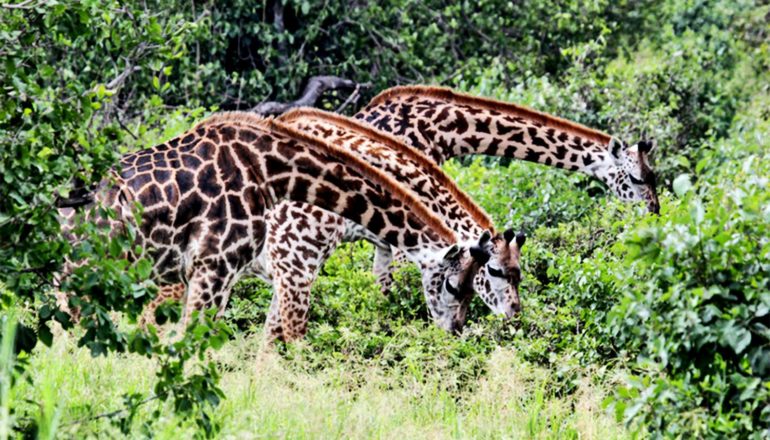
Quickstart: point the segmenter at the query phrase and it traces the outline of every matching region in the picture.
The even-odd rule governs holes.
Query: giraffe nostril
[[[660,210],[660,206],[658,202],[656,201],[652,201],[648,203],[648,211],[656,215],[659,215]]]

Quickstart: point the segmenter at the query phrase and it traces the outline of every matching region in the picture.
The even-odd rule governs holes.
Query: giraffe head
[[[463,328],[469,306],[474,294],[473,287],[473,280],[480,267],[484,266],[489,259],[492,252],[492,243],[490,231],[484,231],[478,239],[453,245],[441,251],[436,258],[429,262],[421,264],[422,281],[428,305],[429,313],[438,326],[451,333],[459,333]]]
[[[495,236],[492,240],[492,256],[487,263],[480,268],[474,279],[474,289],[493,312],[503,315],[509,319],[522,309],[519,296],[519,284],[521,280],[520,253],[526,239],[524,232],[515,233],[513,229],[508,229],[501,235]]]
[[[656,146],[655,140],[642,140],[630,146],[613,137],[609,145],[609,151],[617,172],[608,174],[607,183],[613,191],[621,200],[630,201],[645,201],[649,212],[658,214],[660,206],[658,200],[656,186],[656,176],[649,163],[649,156]]]

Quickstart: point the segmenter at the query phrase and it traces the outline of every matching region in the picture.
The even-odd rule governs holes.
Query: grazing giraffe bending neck
[[[451,158],[471,154],[478,154],[514,158],[587,174],[605,183],[616,196],[625,201],[645,201],[649,211],[657,213],[659,209],[654,173],[649,164],[649,155],[654,148],[654,142],[642,140],[630,147],[609,135],[582,125],[514,104],[458,93],[446,88],[423,86],[402,86],[384,90],[354,116],[371,124],[378,129],[399,137],[440,164]],[[386,249],[376,248],[374,271],[384,291],[388,290],[392,281],[391,256]],[[504,277],[518,275],[502,268],[493,268],[494,273]]]
[[[411,146],[423,152],[439,164],[451,158],[471,154],[479,154],[513,158],[585,173],[602,181],[621,199],[627,201],[645,201],[649,211],[657,213],[659,206],[655,184],[655,175],[648,162],[648,155],[654,147],[653,141],[642,141],[630,146],[605,133],[519,105],[458,93],[446,88],[423,86],[402,86],[388,89],[377,96],[354,116],[381,130],[405,139]]]
[[[353,119],[327,112],[306,108],[294,110],[279,117],[280,121],[355,153],[372,165],[387,172],[418,196],[422,202],[463,240],[471,240],[487,231],[493,231],[493,224],[485,212],[477,205],[430,159],[391,136]],[[281,260],[293,253],[293,249],[319,245],[319,243],[297,242],[284,239],[268,239],[267,259],[274,286],[274,299],[268,319],[268,336],[289,340],[303,336],[306,329],[309,287],[317,273],[301,268],[303,283],[287,280],[293,272],[279,266]],[[477,291],[489,306],[510,316],[520,307],[518,293],[518,282],[501,284],[482,279],[476,282]],[[492,237],[492,255],[490,259],[495,265],[514,264],[518,266],[518,258],[500,259],[499,255],[510,256],[505,250],[510,246],[519,247],[523,242],[511,245],[505,234]],[[454,312],[453,322],[438,322],[441,327],[454,332],[462,329],[471,296],[463,297]],[[388,245],[356,231],[356,226],[337,222],[346,239],[367,238],[380,248],[390,249]],[[302,235],[321,238],[317,231],[329,225],[302,221]],[[319,247],[334,249],[338,240],[322,239]],[[270,225],[276,230],[286,223],[284,218]],[[286,319],[289,314],[303,319]],[[318,261],[313,267],[319,267],[324,261]],[[281,237],[278,233],[270,237]]]
[[[161,283],[183,282],[186,286],[184,321],[188,321],[192,310],[216,306],[222,315],[232,285],[239,275],[252,266],[263,247],[265,235],[265,213],[283,200],[292,200],[316,205],[360,224],[381,239],[409,254],[410,258],[429,269],[423,274],[423,283],[430,296],[438,299],[433,313],[442,319],[447,312],[445,299],[451,299],[456,290],[465,288],[478,266],[470,255],[486,256],[486,249],[472,247],[472,243],[458,243],[453,233],[411,194],[385,173],[369,165],[351,153],[273,120],[266,120],[247,113],[236,112],[212,116],[184,134],[156,147],[124,156],[120,173],[104,200],[115,201],[116,208],[137,201],[143,206],[137,241],[154,259],[153,277]]]

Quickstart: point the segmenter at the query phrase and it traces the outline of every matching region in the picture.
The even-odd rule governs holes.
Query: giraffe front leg
[[[265,338],[269,344],[274,342],[277,340],[285,340],[281,323],[280,296],[274,287],[274,293],[272,297],[270,307],[267,315],[265,327]]]
[[[375,250],[375,254],[374,258],[373,271],[381,290],[384,295],[390,295],[394,279],[394,272],[398,266],[408,261],[406,254],[397,248],[385,247],[376,246]]]
[[[393,253],[390,246],[377,246],[376,245],[372,270],[380,287],[381,292],[385,295],[389,296],[393,281],[393,274],[391,264],[393,260]]]
[[[315,277],[313,275],[311,278],[299,281],[295,280],[288,280],[284,277],[277,279],[275,284],[274,295],[278,297],[280,321],[280,327],[282,331],[281,337],[284,342],[291,342],[304,338],[307,332],[311,286]]]
[[[346,229],[343,218],[313,206],[291,202],[280,205],[268,218],[268,229],[270,233],[266,240],[263,268],[270,271],[274,290],[270,311],[267,318],[265,335],[268,341],[282,340],[288,342],[303,338],[307,330],[307,326],[311,287],[316,278],[321,267],[341,241]],[[289,217],[293,221],[285,221]]]

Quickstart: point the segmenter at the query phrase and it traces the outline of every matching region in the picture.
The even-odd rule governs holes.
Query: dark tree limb
[[[58,196],[55,203],[56,208],[75,208],[88,205],[94,202],[93,194],[84,194],[84,195],[72,197],[63,198]]]
[[[288,49],[284,33],[285,32],[284,15],[284,8],[282,0],[276,0],[273,4],[273,24],[276,31],[279,35],[278,41],[277,42],[278,56],[280,63],[284,66],[288,64]]]
[[[358,83],[354,81],[334,76],[315,76],[310,78],[300,98],[294,101],[285,103],[271,101],[269,102],[263,102],[251,109],[251,111],[265,115],[275,115],[283,113],[292,108],[306,106],[313,106],[321,96],[325,92],[329,90],[344,89],[354,89],[353,95],[357,95],[361,89],[367,89],[373,86],[371,83]]]
[[[74,187],[68,197],[57,196],[54,204],[56,208],[75,208],[91,204],[94,202],[94,197],[95,193],[94,188],[90,188],[86,187],[83,181],[79,179],[75,179],[73,186]]]

